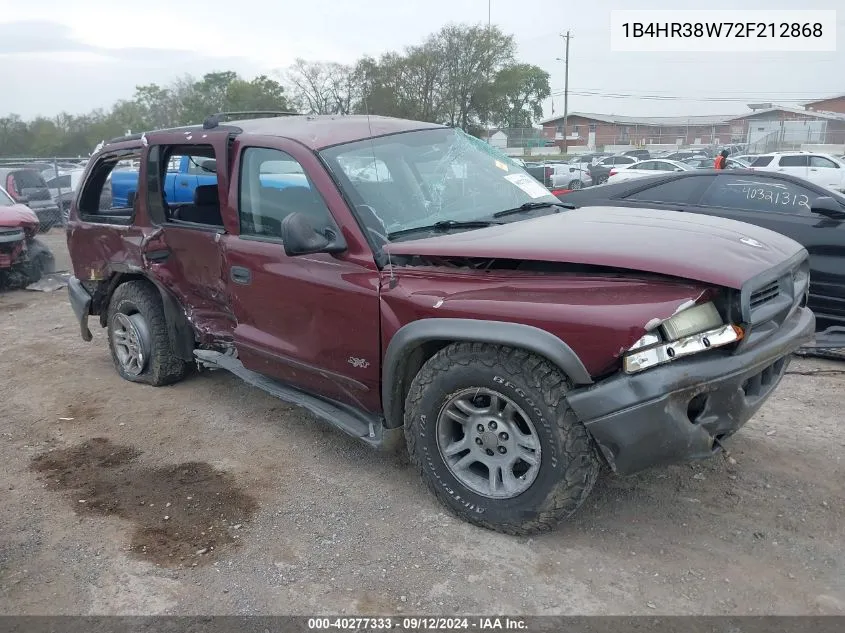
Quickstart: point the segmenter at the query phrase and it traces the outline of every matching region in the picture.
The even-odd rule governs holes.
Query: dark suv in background
[[[29,207],[37,215],[39,222],[39,232],[44,233],[54,226],[62,224],[62,217],[58,206],[53,200],[49,189],[41,173],[36,169],[24,167],[14,167],[2,166],[0,170],[0,183],[15,202]]]

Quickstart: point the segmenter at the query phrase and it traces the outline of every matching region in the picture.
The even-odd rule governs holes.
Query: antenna
[[[377,183],[379,183],[379,173],[374,145],[372,128],[369,109],[367,96],[365,95],[363,100],[368,127],[370,144],[373,161],[373,166]],[[389,249],[385,249],[385,253],[387,257],[387,265],[389,276],[390,288],[395,287],[397,281],[394,274],[392,259]],[[376,216],[379,220],[381,219]]]

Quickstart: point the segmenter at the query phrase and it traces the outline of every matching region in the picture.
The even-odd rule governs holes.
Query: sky
[[[563,113],[564,43],[560,33],[570,30],[569,111],[639,116],[742,114],[750,102],[771,102],[787,105],[845,93],[845,7],[840,0],[763,0],[653,1],[605,0],[317,0],[313,2],[282,0],[148,0],[138,3],[92,0],[0,0],[0,117],[13,112],[26,119],[109,107],[118,99],[131,97],[137,84],[166,84],[187,74],[198,77],[207,72],[232,69],[249,78],[261,73],[276,77],[298,57],[343,63],[416,44],[448,23],[487,23],[488,19],[516,39],[518,60],[540,66],[550,73],[553,98],[544,103],[544,116]],[[613,9],[696,9],[838,9],[836,52],[685,53],[611,52],[610,15]]]

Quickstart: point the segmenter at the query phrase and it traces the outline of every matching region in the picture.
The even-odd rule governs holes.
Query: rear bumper
[[[730,355],[717,350],[666,364],[634,375],[618,374],[593,386],[569,393],[569,405],[586,426],[613,470],[622,475],[632,474],[647,468],[709,457],[720,449],[720,441],[736,432],[757,412],[779,383],[794,351],[813,339],[816,319],[808,308],[799,308],[775,333],[754,347]]]
[[[68,291],[70,304],[80,326],[80,331],[82,339],[86,341],[91,341],[93,337],[88,325],[88,319],[92,298],[77,277],[71,276],[68,282]]]

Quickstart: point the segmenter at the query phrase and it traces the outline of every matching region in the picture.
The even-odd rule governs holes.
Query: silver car
[[[547,166],[552,167],[554,171],[550,179],[550,189],[563,189],[576,190],[593,185],[591,174],[580,164],[555,163]]]

